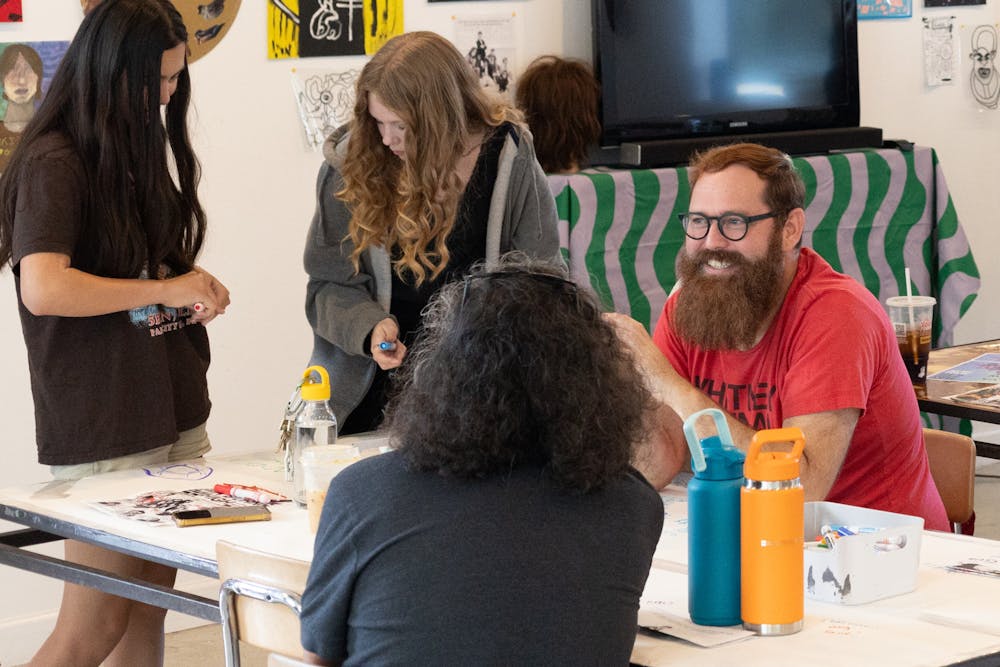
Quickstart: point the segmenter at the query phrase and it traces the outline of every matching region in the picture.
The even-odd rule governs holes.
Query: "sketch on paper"
[[[309,72],[292,70],[292,86],[305,135],[307,145],[314,150],[319,150],[327,136],[351,118],[353,112],[355,93],[355,83],[360,73],[357,69],[340,72]]]
[[[858,19],[901,18],[911,17],[912,13],[912,0],[858,0],[857,7]]]
[[[22,11],[22,0],[5,0],[0,3],[0,22],[22,22],[23,18]]]
[[[283,58],[373,54],[390,38],[403,32],[403,0],[298,0],[268,0],[268,23],[269,57],[273,59]]]
[[[970,85],[973,96],[980,106],[990,109],[996,109],[1000,100],[1000,76],[996,68],[996,60],[998,41],[996,25],[983,24],[975,27],[970,37],[969,58],[972,64],[970,76]]]
[[[955,47],[954,17],[948,16],[935,18],[923,17],[923,43],[925,74],[925,81],[927,86],[937,86],[954,83],[955,78],[955,55],[958,51]]]
[[[69,45],[67,41],[49,41],[45,42],[0,43],[0,84],[2,88],[0,99],[0,174],[5,169],[27,123],[34,115],[38,105],[49,87],[52,78]]]
[[[88,503],[92,508],[121,519],[137,521],[156,526],[173,526],[172,514],[176,512],[225,507],[244,507],[256,505],[252,501],[240,499],[218,493],[211,489],[196,489],[183,490],[154,490],[131,497],[112,500],[99,500]]]
[[[514,32],[513,16],[501,16],[491,17],[471,17],[455,19],[455,45],[461,53],[465,54],[467,61],[477,76],[482,86],[502,94],[509,94],[517,61],[517,47]]]

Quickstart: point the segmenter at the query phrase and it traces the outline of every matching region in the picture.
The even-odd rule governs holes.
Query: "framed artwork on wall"
[[[923,0],[925,8],[934,7],[942,7],[965,6],[982,5],[986,5],[986,0]]]
[[[912,15],[912,0],[858,0],[857,7],[858,19],[907,18]]]
[[[0,22],[21,22],[23,19],[21,4],[21,0],[9,0],[6,2],[0,3]]]
[[[44,41],[38,42],[0,43],[0,118],[0,173],[4,170],[28,122],[34,115],[41,100],[48,91],[53,76],[69,45],[67,41]]]
[[[333,56],[372,55],[387,41],[404,31],[403,0],[304,0],[267,0],[267,21],[268,57],[274,59]]]

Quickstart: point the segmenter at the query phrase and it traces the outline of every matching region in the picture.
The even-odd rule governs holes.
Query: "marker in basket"
[[[218,493],[236,498],[246,499],[265,505],[277,500],[277,498],[266,492],[256,489],[240,485],[223,483],[214,485],[213,490]]]
[[[378,346],[380,350],[385,351],[390,351],[396,349],[396,345],[394,342],[384,341],[380,342]]]

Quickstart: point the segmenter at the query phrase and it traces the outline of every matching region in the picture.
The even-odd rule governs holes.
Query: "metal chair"
[[[226,667],[240,667],[239,640],[271,652],[294,658],[300,658],[303,652],[300,641],[301,594],[304,589],[309,568],[309,562],[264,553],[221,540],[216,545],[219,578],[222,582],[219,595]]]
[[[961,533],[961,526],[972,517],[974,509],[974,497],[976,446],[972,438],[962,435],[934,429],[924,428],[924,437],[931,473],[938,491],[941,497],[954,533]]]

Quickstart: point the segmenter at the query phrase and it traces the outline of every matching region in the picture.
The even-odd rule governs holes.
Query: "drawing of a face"
[[[987,82],[995,70],[993,63],[995,56],[995,50],[987,50],[981,47],[977,47],[969,56],[975,61],[975,72],[978,78]]]
[[[23,55],[19,54],[12,68],[3,78],[3,86],[4,94],[11,102],[22,104],[29,102],[38,93],[39,77]]]
[[[973,95],[980,104],[989,108],[996,108],[1000,94],[1000,77],[995,66],[997,47],[997,33],[994,27],[990,25],[980,25],[975,28],[971,40],[971,49],[969,56],[973,63],[971,78],[971,84]]]

